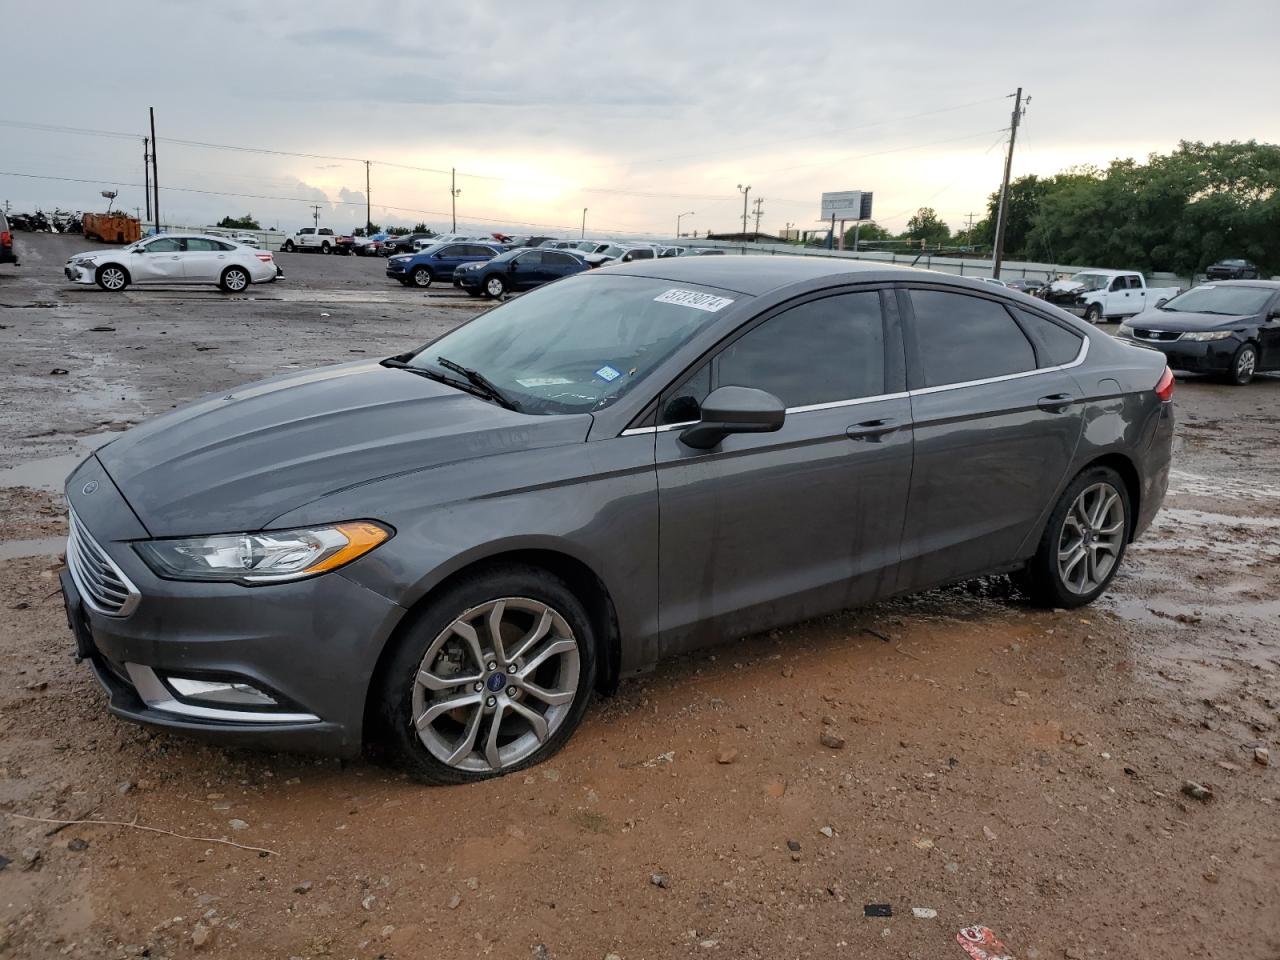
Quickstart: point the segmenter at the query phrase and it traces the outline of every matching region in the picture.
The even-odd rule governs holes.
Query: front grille
[[[1147,330],[1133,329],[1133,338],[1142,340],[1160,342],[1168,342],[1177,341],[1182,336],[1182,332],[1173,331]]]
[[[120,617],[127,616],[135,609],[140,599],[140,593],[82,525],[74,511],[69,513],[69,532],[67,550],[67,563],[69,571],[86,606],[101,614]]]

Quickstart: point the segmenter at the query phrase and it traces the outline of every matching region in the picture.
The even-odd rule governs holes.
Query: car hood
[[[166,537],[262,529],[276,518],[326,494],[386,477],[494,454],[584,441],[593,418],[587,414],[547,417],[522,415],[417,374],[367,361],[281,376],[200,400],[136,427],[99,450],[96,456],[152,536]]]
[[[1155,308],[1138,314],[1126,321],[1129,326],[1142,329],[1153,329],[1169,331],[1197,331],[1235,328],[1243,323],[1255,322],[1257,315],[1237,315],[1233,316],[1188,312],[1161,311]]]

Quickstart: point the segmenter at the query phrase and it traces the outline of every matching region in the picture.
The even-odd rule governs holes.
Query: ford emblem
[[[98,482],[95,480],[89,480],[82,488],[82,494],[89,495],[95,492],[98,488]]]

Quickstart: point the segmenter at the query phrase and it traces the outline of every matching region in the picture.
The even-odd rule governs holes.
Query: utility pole
[[[966,243],[971,249],[974,245],[972,232],[975,213],[970,212],[966,215],[967,221],[965,234],[966,236]]]
[[[151,218],[151,187],[150,164],[151,160],[149,147],[150,139],[144,136],[144,184],[145,204],[148,222]]]
[[[762,210],[763,198],[758,197],[755,203],[755,241],[759,242],[759,228],[762,215]]]
[[[366,225],[365,236],[367,237],[372,234],[371,205],[370,182],[370,161],[365,159],[366,173]]]
[[[313,219],[315,227],[318,229],[319,213],[321,208],[319,204],[312,204],[313,210]]]
[[[156,233],[161,233],[161,224],[160,201],[158,181],[157,150],[157,143],[155,132],[154,107],[150,107],[151,151],[152,177],[152,187],[154,191],[153,210]]]
[[[690,211],[683,213],[677,215],[677,226],[675,236],[677,240],[680,238],[680,223],[683,217],[686,216],[694,215],[695,211]]]
[[[582,226],[581,230],[580,239],[585,239],[585,224],[588,208],[583,208],[582,215]]]
[[[451,195],[452,223],[451,232],[456,233],[456,198],[460,195],[461,191],[456,186],[456,169],[451,167],[451,187],[450,191]]]
[[[997,220],[994,243],[992,276],[999,280],[1003,256],[1003,248],[1007,217],[1008,196],[1013,155],[1019,122],[1024,111],[1022,90],[1020,86],[1015,93],[1015,105],[1012,114],[1010,137],[998,207]]]
[[[738,189],[743,194],[744,200],[742,220],[742,234],[744,241],[747,231],[748,207],[748,199],[751,188],[748,184],[744,189],[743,185],[739,184]]]

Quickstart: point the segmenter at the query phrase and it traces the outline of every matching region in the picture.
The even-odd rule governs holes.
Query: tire
[[[484,279],[483,284],[484,295],[490,299],[501,299],[506,293],[507,289],[505,281],[501,276],[496,275],[492,275]]]
[[[128,271],[122,266],[115,264],[104,264],[97,269],[95,276],[95,281],[100,288],[108,292],[119,293],[126,289],[131,281]]]
[[[391,760],[422,783],[461,784],[504,775],[535,765],[555,754],[571,736],[585,713],[596,678],[596,639],[584,606],[563,581],[544,570],[521,566],[502,566],[455,584],[429,603],[403,633],[370,694],[376,699],[376,719]],[[530,674],[520,681],[494,655],[490,624],[496,609],[505,653]],[[439,704],[457,699],[462,703],[453,711],[439,711]],[[536,688],[559,703],[551,703],[528,691]],[[455,627],[469,627],[474,647]],[[540,730],[527,718],[531,712],[543,719]],[[439,675],[441,665],[453,671],[446,680]],[[438,685],[431,689],[420,680],[430,676]],[[415,723],[434,711],[435,717],[427,723]],[[495,716],[499,724],[497,739],[493,737]]]
[[[323,242],[320,248],[320,252],[325,255],[329,255],[332,253],[332,249],[331,245],[327,242]]]
[[[430,287],[434,279],[430,269],[424,265],[414,268],[411,274],[411,280],[413,285],[420,288],[426,288]]]
[[[1231,367],[1227,377],[1230,383],[1237,386],[1243,386],[1249,384],[1257,371],[1258,352],[1256,346],[1251,342],[1247,342],[1238,349],[1233,357]]]
[[[1101,308],[1099,304],[1090,304],[1087,308],[1084,315],[1085,321],[1095,325],[1104,321]]]
[[[281,248],[283,252],[293,253],[296,249],[295,245],[291,239],[285,241]]]
[[[1099,466],[1085,469],[1068,485],[1051,513],[1036,553],[1026,567],[1013,576],[1016,583],[1038,607],[1075,608],[1089,604],[1107,588],[1123,560],[1133,523],[1131,503],[1126,485],[1118,473],[1109,467]],[[1072,545],[1083,550],[1079,555]]]
[[[252,280],[247,270],[238,266],[232,266],[224,269],[218,285],[224,292],[236,294],[247,290]]]

